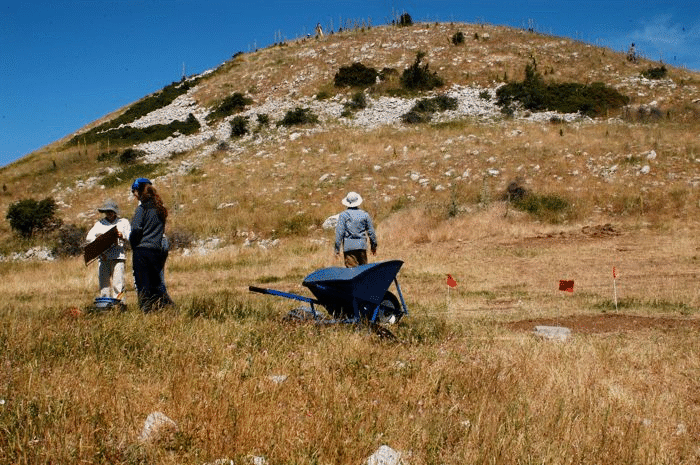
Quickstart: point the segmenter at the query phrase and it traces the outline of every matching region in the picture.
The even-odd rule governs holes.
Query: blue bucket
[[[119,299],[108,297],[96,297],[94,303],[95,308],[99,310],[107,310],[111,309],[115,307],[119,307],[124,305],[122,301]]]

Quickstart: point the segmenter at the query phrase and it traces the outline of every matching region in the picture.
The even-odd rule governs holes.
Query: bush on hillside
[[[662,66],[654,68],[650,68],[646,70],[641,72],[641,76],[647,79],[653,80],[657,80],[666,77],[667,73],[666,67],[662,65]]]
[[[246,106],[252,104],[253,100],[239,92],[235,92],[235,93],[224,98],[207,117],[207,120],[211,121],[224,118],[225,117],[244,110]]]
[[[449,97],[445,95],[441,95],[431,98],[422,99],[416,102],[409,112],[401,116],[403,122],[409,124],[423,123],[430,121],[434,113],[449,110],[456,110],[458,107],[458,100],[453,97]]]
[[[334,77],[334,85],[337,87],[366,87],[375,84],[378,75],[376,68],[368,67],[356,61],[353,65],[341,67]]]
[[[57,207],[54,199],[49,197],[40,201],[30,198],[17,201],[9,206],[6,217],[9,221],[11,228],[25,238],[31,238],[36,231],[50,231],[60,226],[61,220],[55,217]]]
[[[352,97],[350,101],[344,103],[344,108],[349,111],[356,111],[367,108],[368,104],[367,103],[366,95],[362,92],[356,92]]]
[[[140,158],[144,157],[147,154],[144,151],[132,148],[126,148],[119,156],[119,163],[125,165],[131,164]]]
[[[80,227],[74,224],[64,225],[59,228],[55,246],[52,251],[52,255],[60,257],[72,257],[81,255],[83,252],[83,245],[88,230],[84,227]]]
[[[233,118],[230,123],[231,131],[231,137],[241,137],[248,133],[248,117],[239,115]]]
[[[578,112],[591,117],[602,115],[608,110],[622,107],[629,102],[629,97],[623,95],[614,89],[599,82],[588,85],[575,83],[551,84],[546,84],[537,70],[533,59],[533,63],[526,65],[525,78],[522,82],[515,82],[509,83],[499,88],[496,93],[498,99],[497,104],[502,107],[503,113],[512,113],[512,103],[518,101],[524,109],[532,111],[557,111],[563,113],[574,113]]]
[[[176,98],[184,94],[197,84],[199,79],[193,79],[174,82],[155,93],[142,99],[129,107],[123,114],[84,133],[73,137],[68,143],[69,146],[76,145],[80,143],[92,143],[102,140],[115,139],[110,134],[109,130],[117,128],[124,125],[127,125],[152,112],[168,105],[173,102]]]
[[[124,126],[117,129],[112,129],[97,133],[90,131],[80,136],[80,142],[86,144],[91,144],[103,141],[110,141],[117,144],[122,143],[131,145],[165,139],[178,133],[187,135],[196,133],[201,127],[199,121],[190,113],[186,121],[174,121],[168,124],[158,124],[142,128],[137,128],[129,126]]]
[[[100,153],[97,157],[97,161],[99,162],[110,161],[114,159],[119,155],[119,151],[115,149],[111,150],[108,150],[110,151]]]
[[[451,41],[454,45],[459,45],[464,43],[465,41],[465,37],[464,33],[460,31],[456,33],[452,36]]]
[[[313,114],[309,108],[296,107],[294,110],[288,110],[282,120],[278,124],[278,126],[281,125],[288,127],[296,125],[313,124],[318,123],[318,117],[314,114]]]
[[[507,187],[506,191],[503,196],[503,200],[507,201],[517,209],[528,213],[539,220],[551,223],[560,223],[571,211],[571,205],[567,200],[555,194],[538,195],[530,191],[523,187],[520,181],[511,181]]]
[[[270,122],[270,118],[268,114],[257,114],[257,122],[259,127],[264,127],[268,126]]]
[[[413,25],[413,21],[411,16],[410,14],[405,12],[400,17],[396,23],[397,25],[401,27],[405,27]]]
[[[405,89],[412,90],[425,91],[440,87],[445,83],[435,72],[431,73],[429,70],[429,66],[427,63],[421,66],[421,60],[425,57],[425,53],[421,51],[417,52],[415,61],[409,68],[405,69],[400,79],[402,85]]]

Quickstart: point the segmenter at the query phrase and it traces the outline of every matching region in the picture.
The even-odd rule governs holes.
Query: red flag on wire
[[[572,280],[560,280],[559,283],[559,289],[560,291],[573,292],[574,286],[574,281]]]
[[[613,277],[615,280],[616,276],[616,270],[614,266],[613,265],[612,271]]]
[[[457,283],[450,274],[447,274],[447,284],[449,287],[453,287],[453,288],[457,286]]]

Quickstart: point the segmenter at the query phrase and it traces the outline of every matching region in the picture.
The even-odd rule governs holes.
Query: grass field
[[[698,126],[700,83],[697,73],[671,68],[667,79],[655,83],[638,79],[653,61],[627,62],[622,53],[573,41],[489,25],[426,24],[403,28],[357,28],[318,40],[301,40],[235,57],[202,80],[193,99],[209,108],[234,91],[244,92],[260,104],[264,99],[350,93],[331,86],[337,67],[358,59],[376,68],[409,66],[419,48],[429,51],[427,61],[450,85],[490,87],[519,78],[534,56],[546,80],[608,83],[631,97],[630,107],[594,121],[533,123],[511,116],[488,122],[469,119],[430,124],[359,128],[328,121],[327,126],[295,128],[295,137],[272,126],[240,139],[206,141],[216,151],[190,150],[161,161],[151,175],[170,212],[167,235],[188,240],[167,261],[166,280],[177,307],[145,316],[138,311],[132,283],[127,288],[128,311],[95,313],[89,308],[97,292],[97,264],[86,267],[80,257],[44,262],[0,260],[0,464],[261,464],[361,464],[384,444],[400,452],[406,464],[695,464],[700,462],[700,301],[699,272],[700,146]],[[377,227],[379,246],[375,260],[404,260],[399,278],[410,314],[391,329],[396,339],[381,338],[364,326],[320,326],[283,320],[297,304],[291,300],[248,292],[251,284],[309,296],[301,281],[315,269],[341,265],[332,252],[333,233],[320,227],[350,189],[361,193]],[[123,149],[118,143],[66,145],[67,138],[0,169],[2,212],[19,199],[55,197],[64,223],[91,227],[105,198],[115,198],[127,218],[133,210],[128,179],[119,181],[122,170],[139,170],[99,159],[106,149]],[[0,251],[3,256],[50,242],[47,235],[21,240],[5,220],[0,223]],[[148,416],[156,411],[168,416],[176,425],[147,440],[140,437]],[[572,335],[565,341],[548,340],[533,333],[538,325],[568,327]],[[521,206],[504,200],[511,182],[527,190],[533,202]],[[469,41],[457,48],[448,39],[459,30]],[[195,245],[207,241],[220,244],[200,256]],[[559,291],[559,280],[574,280],[574,292]],[[448,273],[459,283],[454,289],[445,285]]]
[[[1,462],[10,463],[210,463],[225,458],[237,463],[251,463],[251,457],[265,457],[268,463],[360,463],[386,443],[411,463],[577,463],[692,464],[700,458],[697,423],[700,370],[698,332],[697,237],[692,228],[676,226],[670,234],[619,223],[602,236],[575,230],[538,232],[534,227],[506,219],[496,206],[450,225],[439,241],[411,240],[396,233],[409,227],[390,218],[379,226],[380,250],[377,260],[398,258],[406,262],[398,277],[411,314],[391,329],[398,339],[385,341],[363,327],[324,327],[282,321],[295,304],[291,300],[248,293],[247,285],[261,285],[309,296],[299,283],[310,270],[335,264],[329,247],[304,239],[292,239],[273,249],[229,247],[202,257],[174,256],[169,264],[167,280],[178,309],[145,316],[136,311],[132,294],[127,313],[89,313],[97,273],[79,260],[45,264],[2,263],[2,381],[0,385]],[[591,318],[588,327],[573,326],[570,339],[561,343],[534,336],[537,321],[565,326],[574,316]],[[147,415],[158,410],[174,420],[178,429],[149,442],[138,440]],[[558,279],[574,279],[574,293],[558,291]],[[484,238],[479,225],[486,222],[502,232]],[[618,310],[614,305],[612,267],[616,266]],[[448,271],[459,284],[448,293],[445,278]],[[613,328],[611,316],[631,322]],[[521,231],[515,240],[508,228]]]

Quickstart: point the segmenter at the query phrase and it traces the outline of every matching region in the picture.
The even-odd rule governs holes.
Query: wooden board
[[[94,260],[101,254],[117,243],[118,239],[118,234],[116,224],[106,232],[98,237],[92,242],[86,245],[84,251],[84,258],[86,266]]]

